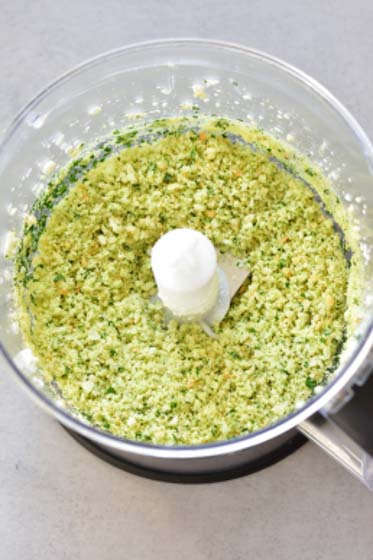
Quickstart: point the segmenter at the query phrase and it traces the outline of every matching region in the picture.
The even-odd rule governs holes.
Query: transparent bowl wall
[[[372,228],[373,207],[372,148],[361,129],[338,102],[312,80],[284,64],[262,54],[243,48],[211,42],[181,40],[140,45],[118,50],[92,60],[59,79],[30,103],[12,124],[6,135],[0,151],[0,238],[3,243],[7,232],[12,229],[19,235],[24,215],[50,178],[43,173],[52,169],[52,161],[58,168],[70,160],[69,149],[82,142],[90,143],[117,128],[158,118],[190,114],[187,106],[198,105],[203,113],[242,119],[249,125],[254,123],[311,158],[324,170],[360,232],[365,264],[365,281],[361,328],[367,328],[372,318],[373,281],[372,250],[373,243]],[[0,339],[10,363],[25,346],[13,317],[11,262],[1,259]],[[25,369],[19,373],[25,376],[40,394],[51,394],[40,378]]]

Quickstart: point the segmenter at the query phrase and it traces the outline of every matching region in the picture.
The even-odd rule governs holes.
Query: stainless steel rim
[[[159,446],[130,441],[101,431],[70,415],[43,394],[38,391],[28,378],[24,376],[14,363],[1,342],[0,350],[15,376],[28,391],[31,397],[48,412],[56,417],[62,424],[99,444],[137,455],[143,455],[166,459],[185,459],[211,457],[236,452],[260,444],[289,430],[316,412],[340,392],[343,388],[357,373],[366,359],[373,344],[373,321],[371,321],[363,338],[348,362],[343,367],[338,375],[325,389],[320,395],[305,403],[304,407],[273,425],[252,434],[226,441],[196,446],[183,446],[177,447]],[[259,59],[277,67],[314,91],[345,121],[355,136],[373,174],[373,147],[368,137],[351,114],[329,91],[308,75],[281,60],[260,51],[239,45],[220,41],[187,38],[159,40],[138,43],[112,50],[84,62],[58,78],[44,89],[20,111],[8,127],[0,144],[0,153],[6,149],[7,144],[30,111],[35,108],[42,99],[86,68],[94,66],[109,58],[120,55],[125,52],[140,50],[144,51],[158,47],[173,45],[177,47],[190,45],[235,51],[245,54],[249,57]]]

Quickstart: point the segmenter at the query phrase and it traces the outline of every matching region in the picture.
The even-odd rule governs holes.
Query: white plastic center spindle
[[[176,316],[187,319],[197,319],[203,316],[213,308],[217,301],[219,289],[219,281],[217,267],[217,255],[214,246],[206,236],[196,230],[184,228],[169,231],[158,240],[152,249],[151,262],[153,272],[158,288],[158,295],[164,305]]]

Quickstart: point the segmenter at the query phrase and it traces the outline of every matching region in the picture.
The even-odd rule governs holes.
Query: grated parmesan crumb
[[[17,283],[24,335],[47,381],[57,382],[65,402],[95,425],[127,439],[171,445],[196,444],[231,438],[264,428],[303,405],[317,387],[324,383],[326,370],[332,369],[345,332],[349,271],[337,233],[305,184],[273,161],[273,153],[287,155],[284,148],[254,129],[242,128],[244,140],[266,147],[255,151],[241,142],[232,143],[227,135],[231,125],[225,121],[207,124],[202,134],[180,129],[178,121],[164,124],[164,136],[151,143],[147,141],[122,149],[88,167],[54,208],[40,236],[32,258],[33,276],[27,277],[23,259],[35,241],[27,231],[19,254]],[[157,291],[150,267],[149,250],[165,231],[186,226],[205,233],[219,251],[227,250],[251,271],[250,283],[236,295],[223,322],[216,329],[217,338],[208,337],[199,324],[165,322],[164,311],[153,297]],[[32,329],[27,309],[33,316]]]

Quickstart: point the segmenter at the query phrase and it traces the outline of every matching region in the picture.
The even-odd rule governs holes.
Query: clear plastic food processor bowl
[[[213,114],[242,120],[249,125],[256,125],[307,155],[320,166],[350,214],[353,226],[360,236],[364,263],[364,293],[361,318],[333,382],[320,394],[291,416],[264,431],[217,446],[192,447],[181,450],[143,445],[136,453],[172,459],[181,454],[187,457],[229,453],[245,447],[258,445],[298,425],[360,478],[367,480],[370,464],[366,456],[359,451],[354,454],[342,433],[327,433],[313,423],[311,416],[320,410],[324,413],[345,394],[347,388],[365,368],[372,340],[373,268],[372,250],[373,246],[373,148],[363,131],[343,106],[315,81],[291,67],[262,53],[241,47],[212,41],[190,40],[169,40],[125,47],[95,58],[66,74],[41,92],[14,120],[5,134],[0,149],[0,240],[3,251],[11,230],[20,236],[23,218],[54,172],[71,160],[71,150],[82,143],[88,144],[118,128],[164,117],[192,115],[191,106],[199,106],[201,114]],[[2,368],[13,372],[31,394],[65,425],[96,442],[120,450],[133,450],[137,444],[105,434],[74,417],[52,388],[47,386],[36,370],[19,357],[25,345],[15,320],[12,296],[12,263],[4,258],[2,250],[0,276],[0,336],[4,360]]]

